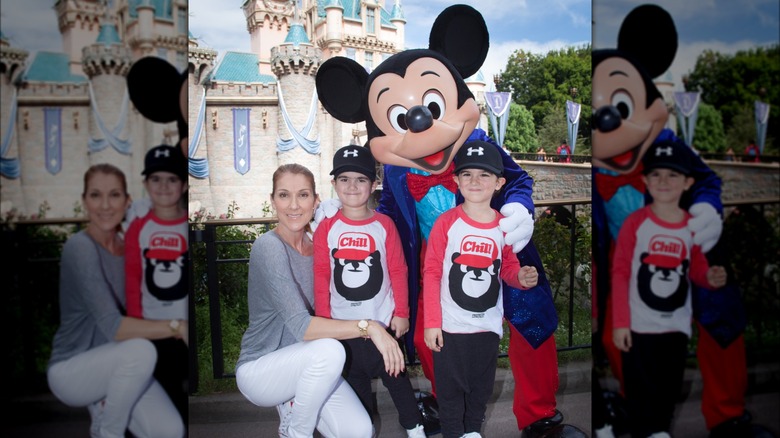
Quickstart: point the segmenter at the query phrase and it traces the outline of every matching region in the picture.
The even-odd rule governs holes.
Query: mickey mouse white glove
[[[688,228],[693,234],[693,240],[694,244],[701,246],[703,252],[707,252],[714,247],[720,237],[723,227],[723,223],[722,219],[714,207],[707,203],[698,203],[693,205],[689,209],[689,213],[693,216],[688,223]]]
[[[342,206],[341,202],[337,198],[333,198],[320,202],[318,206],[315,210],[312,225],[311,223],[312,232],[314,232],[321,221],[327,218],[333,217],[338,211]]]
[[[525,247],[532,237],[534,226],[534,222],[532,217],[525,206],[519,203],[508,203],[503,206],[500,211],[505,217],[499,221],[499,227],[506,234],[505,239],[507,244],[512,246],[513,252],[517,253]]]
[[[133,220],[137,218],[141,218],[147,215],[151,208],[151,200],[148,198],[142,198],[132,202],[126,211],[125,217],[122,223],[122,229],[126,232]]]

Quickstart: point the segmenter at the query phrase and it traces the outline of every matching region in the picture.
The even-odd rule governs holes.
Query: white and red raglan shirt
[[[366,319],[374,320],[388,327],[393,316],[409,318],[407,269],[399,235],[392,220],[388,216],[375,212],[369,219],[358,221],[350,220],[340,211],[335,215],[320,222],[314,234],[314,298],[316,315],[341,320]]]
[[[613,321],[615,328],[629,328],[636,333],[655,333],[682,332],[690,337],[692,312],[691,297],[691,281],[701,286],[710,287],[707,278],[708,262],[698,245],[693,245],[692,232],[686,227],[690,216],[686,211],[684,220],[678,223],[670,223],[662,220],[653,213],[650,206],[646,206],[627,217],[619,232],[613,257],[612,274]]]
[[[442,214],[436,221],[430,233],[425,256],[423,279],[424,328],[440,328],[445,332],[458,334],[491,331],[503,337],[503,316],[502,280],[513,287],[523,289],[518,280],[520,265],[510,246],[505,245],[504,234],[499,227],[499,220],[504,217],[497,211],[494,221],[480,224],[469,217],[460,205]]]
[[[125,234],[126,294],[127,316],[152,320],[175,319],[188,320],[188,225],[186,216],[175,220],[165,220],[158,218],[151,209],[148,214],[133,221]]]

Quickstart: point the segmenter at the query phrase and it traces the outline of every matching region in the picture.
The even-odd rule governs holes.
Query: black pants
[[[443,438],[456,438],[470,432],[480,432],[485,418],[487,403],[492,395],[496,369],[498,349],[500,338],[496,333],[486,332],[467,334],[451,334],[443,331],[444,346],[440,352],[433,352],[434,373],[436,381],[437,399],[439,407],[439,416]]]
[[[173,402],[180,414],[185,425],[188,425],[188,385],[189,363],[188,347],[181,339],[168,338],[152,341],[156,348],[158,357],[154,372],[155,379],[159,382]]]
[[[375,377],[381,377],[383,384],[387,389],[395,405],[399,415],[399,423],[406,429],[411,429],[422,422],[422,418],[418,408],[413,389],[406,373],[402,373],[395,377],[391,376],[385,371],[384,360],[372,341],[360,338],[341,341],[346,349],[345,379],[356,393],[369,414],[373,417],[374,409],[371,382]]]
[[[679,399],[683,381],[688,338],[684,333],[676,332],[657,334],[642,334],[631,331],[632,347],[628,353],[622,353],[624,386],[628,409],[631,435],[636,438],[644,438],[653,433],[663,431],[670,431],[675,405]]]

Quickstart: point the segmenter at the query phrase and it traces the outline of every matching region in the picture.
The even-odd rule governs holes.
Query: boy
[[[391,219],[368,208],[368,200],[377,185],[375,161],[367,148],[352,145],[340,148],[333,157],[332,184],[343,208],[335,215],[320,222],[314,234],[314,298],[316,315],[336,319],[374,320],[393,331],[397,339],[409,331],[409,314],[407,280],[407,270],[398,233]],[[363,339],[351,339],[343,341],[347,353],[346,378],[357,394],[369,413],[373,413],[371,379],[381,375],[383,383],[390,393],[399,413],[399,422],[407,431],[407,437],[425,438],[421,417],[410,381],[405,373],[396,377],[390,376],[384,369],[384,360],[374,344]]]
[[[499,342],[503,334],[503,315],[502,280],[516,288],[527,289],[537,285],[538,273],[534,267],[521,267],[510,246],[504,245],[504,235],[498,226],[502,215],[490,207],[491,198],[504,185],[502,156],[491,143],[475,141],[463,145],[456,155],[454,178],[464,199],[463,203],[441,215],[431,230],[424,265],[423,282],[425,315],[424,322],[425,344],[432,350],[443,438],[479,437],[488,401],[493,389]]]
[[[619,233],[613,258],[612,274],[614,309],[613,320],[614,324],[613,341],[617,348],[622,351],[625,392],[627,398],[632,437],[668,437],[675,404],[681,390],[692,314],[690,280],[699,285],[713,289],[723,287],[727,281],[724,267],[708,267],[708,262],[699,246],[693,244],[691,231],[687,227],[691,215],[680,207],[680,199],[695,181],[691,174],[690,156],[681,143],[669,141],[652,145],[643,158],[643,180],[652,199],[651,203],[630,215],[625,221]]]
[[[149,150],[145,156],[144,165],[144,186],[151,202],[150,210],[145,216],[134,219],[125,235],[126,296],[127,316],[153,320],[170,320],[171,331],[182,334],[188,318],[188,235],[187,212],[180,202],[187,189],[187,162],[179,149],[168,145],[160,145]],[[165,389],[187,423],[187,394],[186,387],[188,368],[187,346],[183,340],[175,338],[154,341],[158,354],[155,377]]]

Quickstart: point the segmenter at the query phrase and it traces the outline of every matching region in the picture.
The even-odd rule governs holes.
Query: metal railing
[[[249,240],[218,240],[218,228],[225,227],[260,225],[266,231],[277,222],[277,218],[260,218],[258,219],[219,219],[207,220],[196,225],[191,223],[190,242],[190,247],[200,244],[205,245],[206,265],[205,271],[209,305],[209,317],[212,369],[214,379],[233,378],[234,374],[225,371],[222,320],[220,309],[221,292],[219,280],[219,267],[239,263],[244,264],[250,260],[246,257],[232,258],[218,258],[218,247],[225,245],[244,245],[253,242]],[[577,225],[577,220],[572,220],[569,226],[571,239],[569,259],[570,270],[568,274],[569,294],[567,327],[568,331],[568,341],[566,345],[558,348],[558,351],[568,351],[587,348],[591,347],[590,343],[575,345],[573,341],[574,327],[574,304],[575,270],[577,265],[575,258],[575,252]],[[577,205],[590,205],[590,198],[565,200],[540,202],[536,206],[538,210],[546,207],[565,206],[570,207],[571,218],[577,218]],[[191,281],[190,296],[194,295],[194,282]],[[196,387],[196,382],[190,381],[190,387]],[[506,353],[498,356],[505,357]],[[191,344],[195,342],[191,337]],[[589,259],[584,263],[590,263]],[[415,361],[409,364],[419,363]]]

